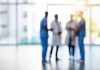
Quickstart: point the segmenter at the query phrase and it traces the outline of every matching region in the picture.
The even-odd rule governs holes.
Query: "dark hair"
[[[48,14],[48,10],[47,12],[46,10],[45,15]]]
[[[55,18],[59,16],[56,14],[55,14],[54,18],[55,16]]]

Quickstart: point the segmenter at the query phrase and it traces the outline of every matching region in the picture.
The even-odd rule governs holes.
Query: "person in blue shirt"
[[[80,19],[78,32],[78,43],[80,51],[80,56],[81,56],[80,60],[77,61],[80,63],[84,63],[85,59],[85,54],[84,43],[84,39],[86,35],[86,24],[84,23],[86,23],[84,18],[83,17],[83,12],[81,11],[80,10],[79,15]]]
[[[42,62],[45,63],[46,61],[46,56],[48,45],[48,32],[47,25],[48,21],[47,23],[48,19],[47,21],[48,14],[47,10],[45,13],[45,17],[41,20],[40,27],[40,37],[42,48]]]

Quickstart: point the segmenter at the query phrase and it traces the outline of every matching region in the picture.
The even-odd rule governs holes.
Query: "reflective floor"
[[[59,57],[61,60],[57,62],[55,60],[55,50],[54,48],[53,54],[51,59],[51,63],[48,59],[49,59],[48,56],[49,58],[50,46],[48,49],[47,57],[48,63],[46,63],[45,67],[43,64],[42,66],[41,59],[41,49],[42,49],[40,45],[34,45],[32,46],[17,46],[19,47],[11,46],[0,46],[0,70],[100,70],[100,46],[85,46],[85,52],[86,56],[85,60],[86,58],[85,64],[80,64],[75,61],[73,61],[69,60],[68,47],[64,46],[60,47],[59,51],[58,55],[59,53]],[[78,47],[76,47],[75,56],[75,60],[79,59],[80,55],[79,56],[79,51]]]

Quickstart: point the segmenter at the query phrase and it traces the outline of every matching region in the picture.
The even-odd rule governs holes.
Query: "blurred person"
[[[80,63],[84,63],[85,59],[85,54],[84,43],[84,39],[86,35],[86,23],[84,18],[83,17],[83,11],[79,11],[79,14],[78,15],[80,19],[79,24],[77,31],[78,35],[78,43],[80,51],[80,54],[81,58],[77,61]]]
[[[70,59],[74,60],[75,49],[76,39],[76,31],[77,27],[76,22],[74,19],[74,15],[72,13],[70,16],[70,19],[67,23],[65,28],[67,31],[66,39],[65,44],[67,44],[68,45],[70,58],[68,59],[72,60]]]
[[[40,37],[42,48],[42,63],[46,63],[47,61],[46,60],[46,56],[48,45],[48,30],[47,26],[48,20],[47,21],[48,14],[47,10],[45,13],[45,17],[41,20],[40,27]]]
[[[61,24],[58,20],[58,15],[56,13],[54,17],[55,17],[55,18],[53,22],[51,23],[52,37],[52,46],[51,47],[49,59],[51,59],[52,53],[54,46],[56,46],[56,61],[58,61],[59,60],[58,55],[58,51],[59,47],[61,44],[61,39],[62,29]]]

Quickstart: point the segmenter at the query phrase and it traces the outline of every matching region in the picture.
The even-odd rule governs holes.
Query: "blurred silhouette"
[[[47,22],[48,12],[45,12],[45,17],[41,20],[40,27],[40,37],[42,48],[42,61],[43,63],[48,62],[46,60],[46,56],[48,45],[48,35]]]
[[[52,44],[50,52],[50,57],[49,58],[51,59],[53,48],[53,46],[56,46],[56,61],[58,61],[59,60],[58,55],[58,51],[59,47],[61,44],[61,35],[62,31],[61,24],[58,20],[58,15],[56,13],[54,17],[55,17],[55,20],[51,23],[52,35]]]
[[[79,11],[79,15],[78,15],[80,18],[80,20],[77,32],[78,32],[78,43],[80,51],[80,56],[81,56],[80,60],[77,61],[80,63],[84,63],[85,59],[85,53],[84,44],[84,40],[86,33],[86,28],[85,24],[86,26],[85,19],[83,17],[83,12],[81,11]]]
[[[70,20],[67,22],[65,30],[66,29],[67,30],[67,34],[65,44],[67,44],[68,45],[70,58],[68,59],[72,60],[70,59],[74,60],[74,54],[75,50],[76,38],[76,31],[77,27],[76,22],[73,18],[74,16],[72,13],[70,16]]]

